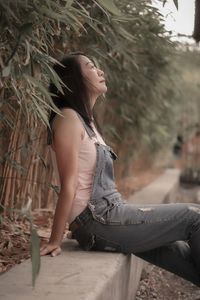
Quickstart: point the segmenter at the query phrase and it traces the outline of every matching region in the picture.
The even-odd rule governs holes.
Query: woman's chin
[[[107,91],[107,86],[106,85],[102,87],[102,85],[100,88],[96,89],[95,93],[98,97],[106,93]]]
[[[100,92],[102,93],[100,94],[103,94],[107,92],[107,86],[105,85],[106,86],[102,87]]]

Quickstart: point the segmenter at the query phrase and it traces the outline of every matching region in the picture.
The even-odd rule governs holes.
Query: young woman
[[[113,162],[117,157],[113,151],[103,140],[97,128],[93,113],[93,108],[98,97],[107,91],[106,81],[103,72],[95,66],[91,59],[82,54],[72,54],[63,58],[60,64],[55,65],[54,69],[65,85],[61,93],[52,82],[50,86],[50,91],[53,95],[54,104],[62,111],[62,116],[52,112],[50,116],[51,131],[49,142],[52,146],[60,181],[60,191],[55,213],[51,236],[49,242],[41,247],[41,255],[51,254],[56,257],[61,251],[60,246],[67,221],[70,225],[71,236],[76,239],[84,250],[113,251],[127,254],[132,253],[150,262],[176,274],[200,286],[200,206],[196,204],[186,204],[136,205],[127,203],[116,189],[113,172]]]

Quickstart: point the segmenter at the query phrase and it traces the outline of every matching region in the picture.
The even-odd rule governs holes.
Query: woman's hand
[[[46,243],[42,245],[40,249],[40,254],[41,256],[49,254],[54,257],[55,256],[59,255],[61,253],[61,249],[59,245],[57,245],[49,243]]]

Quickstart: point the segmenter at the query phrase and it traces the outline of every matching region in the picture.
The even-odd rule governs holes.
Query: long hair
[[[92,109],[91,109],[89,96],[87,86],[81,71],[81,67],[78,59],[79,55],[85,55],[80,52],[75,52],[77,53],[72,53],[64,57],[60,62],[60,64],[56,64],[52,67],[64,84],[62,87],[63,92],[59,91],[55,84],[51,81],[49,87],[49,92],[51,93],[51,97],[53,102],[56,107],[60,109],[65,108],[71,108],[78,112],[82,117],[87,125],[91,127],[90,123],[91,123],[93,116]],[[50,125],[56,114],[52,109],[49,115],[49,121]]]

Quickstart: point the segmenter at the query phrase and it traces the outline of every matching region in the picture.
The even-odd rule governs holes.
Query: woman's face
[[[79,56],[79,60],[82,72],[83,75],[86,80],[86,83],[89,90],[89,92],[91,95],[98,96],[106,92],[107,90],[106,82],[104,76],[104,72],[97,68],[91,60],[85,56],[81,55]]]

